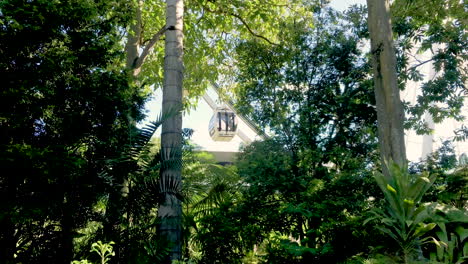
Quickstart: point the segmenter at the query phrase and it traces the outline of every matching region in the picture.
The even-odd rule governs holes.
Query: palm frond
[[[151,139],[162,124],[166,120],[171,116],[160,113],[155,121],[150,122],[143,127],[137,130],[137,134],[133,139],[132,146],[128,154],[133,158],[137,160],[140,154],[147,150],[148,146]]]

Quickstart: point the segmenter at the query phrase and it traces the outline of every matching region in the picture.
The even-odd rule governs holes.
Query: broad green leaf
[[[468,229],[466,229],[462,226],[460,225],[455,228],[455,232],[457,233],[460,238],[460,242],[462,242],[463,243],[468,236]],[[467,243],[466,241],[465,243]]]

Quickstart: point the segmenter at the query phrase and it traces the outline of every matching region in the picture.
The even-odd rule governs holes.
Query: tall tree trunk
[[[137,1],[134,11],[135,19],[130,26],[130,28],[127,37],[127,42],[125,47],[126,55],[126,68],[131,70],[133,76],[138,75],[139,71],[137,73],[135,68],[136,62],[139,56],[139,46],[141,34],[141,1]]]
[[[184,11],[183,0],[166,0],[166,20],[167,30],[165,33],[165,45],[164,76],[162,110],[163,113],[174,113],[175,109],[177,114],[173,114],[162,124],[161,145],[161,150],[163,161],[163,166],[161,171],[160,186],[163,200],[158,209],[158,219],[159,223],[158,230],[160,237],[168,241],[171,246],[171,252],[169,257],[165,262],[169,263],[173,260],[177,260],[181,258],[181,247],[182,243],[181,234],[181,221],[182,211],[181,202],[177,196],[181,189],[181,170],[180,163],[181,159],[182,131],[182,117],[181,113],[182,107],[183,65],[183,13]],[[175,167],[172,161],[168,167],[167,160],[175,160]]]
[[[16,245],[17,241],[15,234],[16,225],[13,219],[16,204],[15,200],[17,196],[17,191],[18,187],[16,177],[12,174],[7,171],[18,171],[13,168],[8,168],[7,166],[5,174],[0,177],[0,181],[3,185],[0,189],[0,201],[2,201],[0,205],[0,252],[0,259],[2,263],[9,264],[15,263],[14,255],[16,251]],[[22,174],[22,171],[18,172]]]
[[[72,213],[76,210],[77,201],[75,198],[74,185],[72,185],[70,178],[70,174],[67,174],[65,169],[63,166],[62,171],[62,177],[60,181],[61,190],[63,191],[61,195],[63,200],[61,206],[61,210],[60,225],[61,231],[60,238],[61,242],[60,246],[60,250],[57,250],[57,262],[62,263],[71,263],[73,256],[73,235],[75,227],[74,214]],[[60,152],[67,153],[63,148]]]
[[[61,235],[62,245],[61,243],[61,248],[58,252],[59,254],[58,258],[61,263],[71,263],[73,256],[73,234],[74,226],[72,213],[69,202],[63,204],[62,212],[61,227],[62,230]]]
[[[384,175],[389,176],[387,164],[390,160],[404,168],[407,164],[404,140],[404,131],[403,126],[404,116],[404,112],[398,87],[396,67],[396,57],[393,39],[389,10],[389,0],[367,0],[368,12],[368,24],[370,33],[374,83],[378,124],[378,135],[380,146],[380,153]]]

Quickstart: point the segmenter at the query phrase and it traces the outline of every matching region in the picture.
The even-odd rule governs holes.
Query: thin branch
[[[272,45],[280,45],[271,41],[267,38],[254,32],[243,18],[239,15],[235,13],[223,10],[213,10],[206,6],[202,6],[204,10],[206,10],[211,13],[222,14],[230,15],[240,20],[243,25],[244,25],[251,35],[256,36],[254,37],[260,38]]]
[[[410,56],[416,61],[420,63],[422,61],[413,54],[409,52],[405,53],[409,56]],[[432,50],[431,51],[432,53]]]
[[[414,69],[425,64],[434,60],[434,58],[432,58],[425,61],[422,61],[422,62],[418,60],[418,62],[421,62],[418,64],[410,67],[407,71]]]
[[[235,17],[241,21],[241,22],[247,29],[252,35],[258,38],[260,38],[266,41],[270,44],[273,45],[279,45],[271,41],[267,38],[261,35],[257,34],[254,32],[252,30],[246,22],[241,16],[231,12],[228,13],[228,14]]]
[[[141,67],[145,59],[146,58],[153,47],[159,40],[164,33],[165,33],[168,28],[165,24],[157,33],[155,33],[149,42],[144,48],[140,56],[135,60],[134,65],[135,73],[137,70],[138,72]]]
[[[199,19],[198,17],[196,24],[198,25],[203,18],[204,18],[205,14],[205,10],[202,8],[202,13],[200,17]]]

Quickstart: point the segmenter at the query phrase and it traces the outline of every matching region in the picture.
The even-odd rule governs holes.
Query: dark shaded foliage
[[[86,226],[89,221],[104,221],[107,226],[115,225],[118,219],[111,216],[113,208],[120,208],[120,186],[126,171],[117,168],[110,178],[101,177],[102,168],[107,166],[106,160],[117,156],[130,142],[131,135],[135,132],[134,123],[144,117],[140,111],[144,100],[136,87],[129,86],[126,73],[115,66],[122,61],[119,26],[124,26],[129,19],[125,3],[117,1],[30,1],[10,0],[0,2],[0,75],[2,79],[0,93],[0,164],[2,172],[0,179],[1,221],[0,242],[0,257],[4,263],[69,263],[73,256],[73,238],[78,236],[76,230]],[[108,197],[109,208],[106,219],[92,208],[102,196]]]

